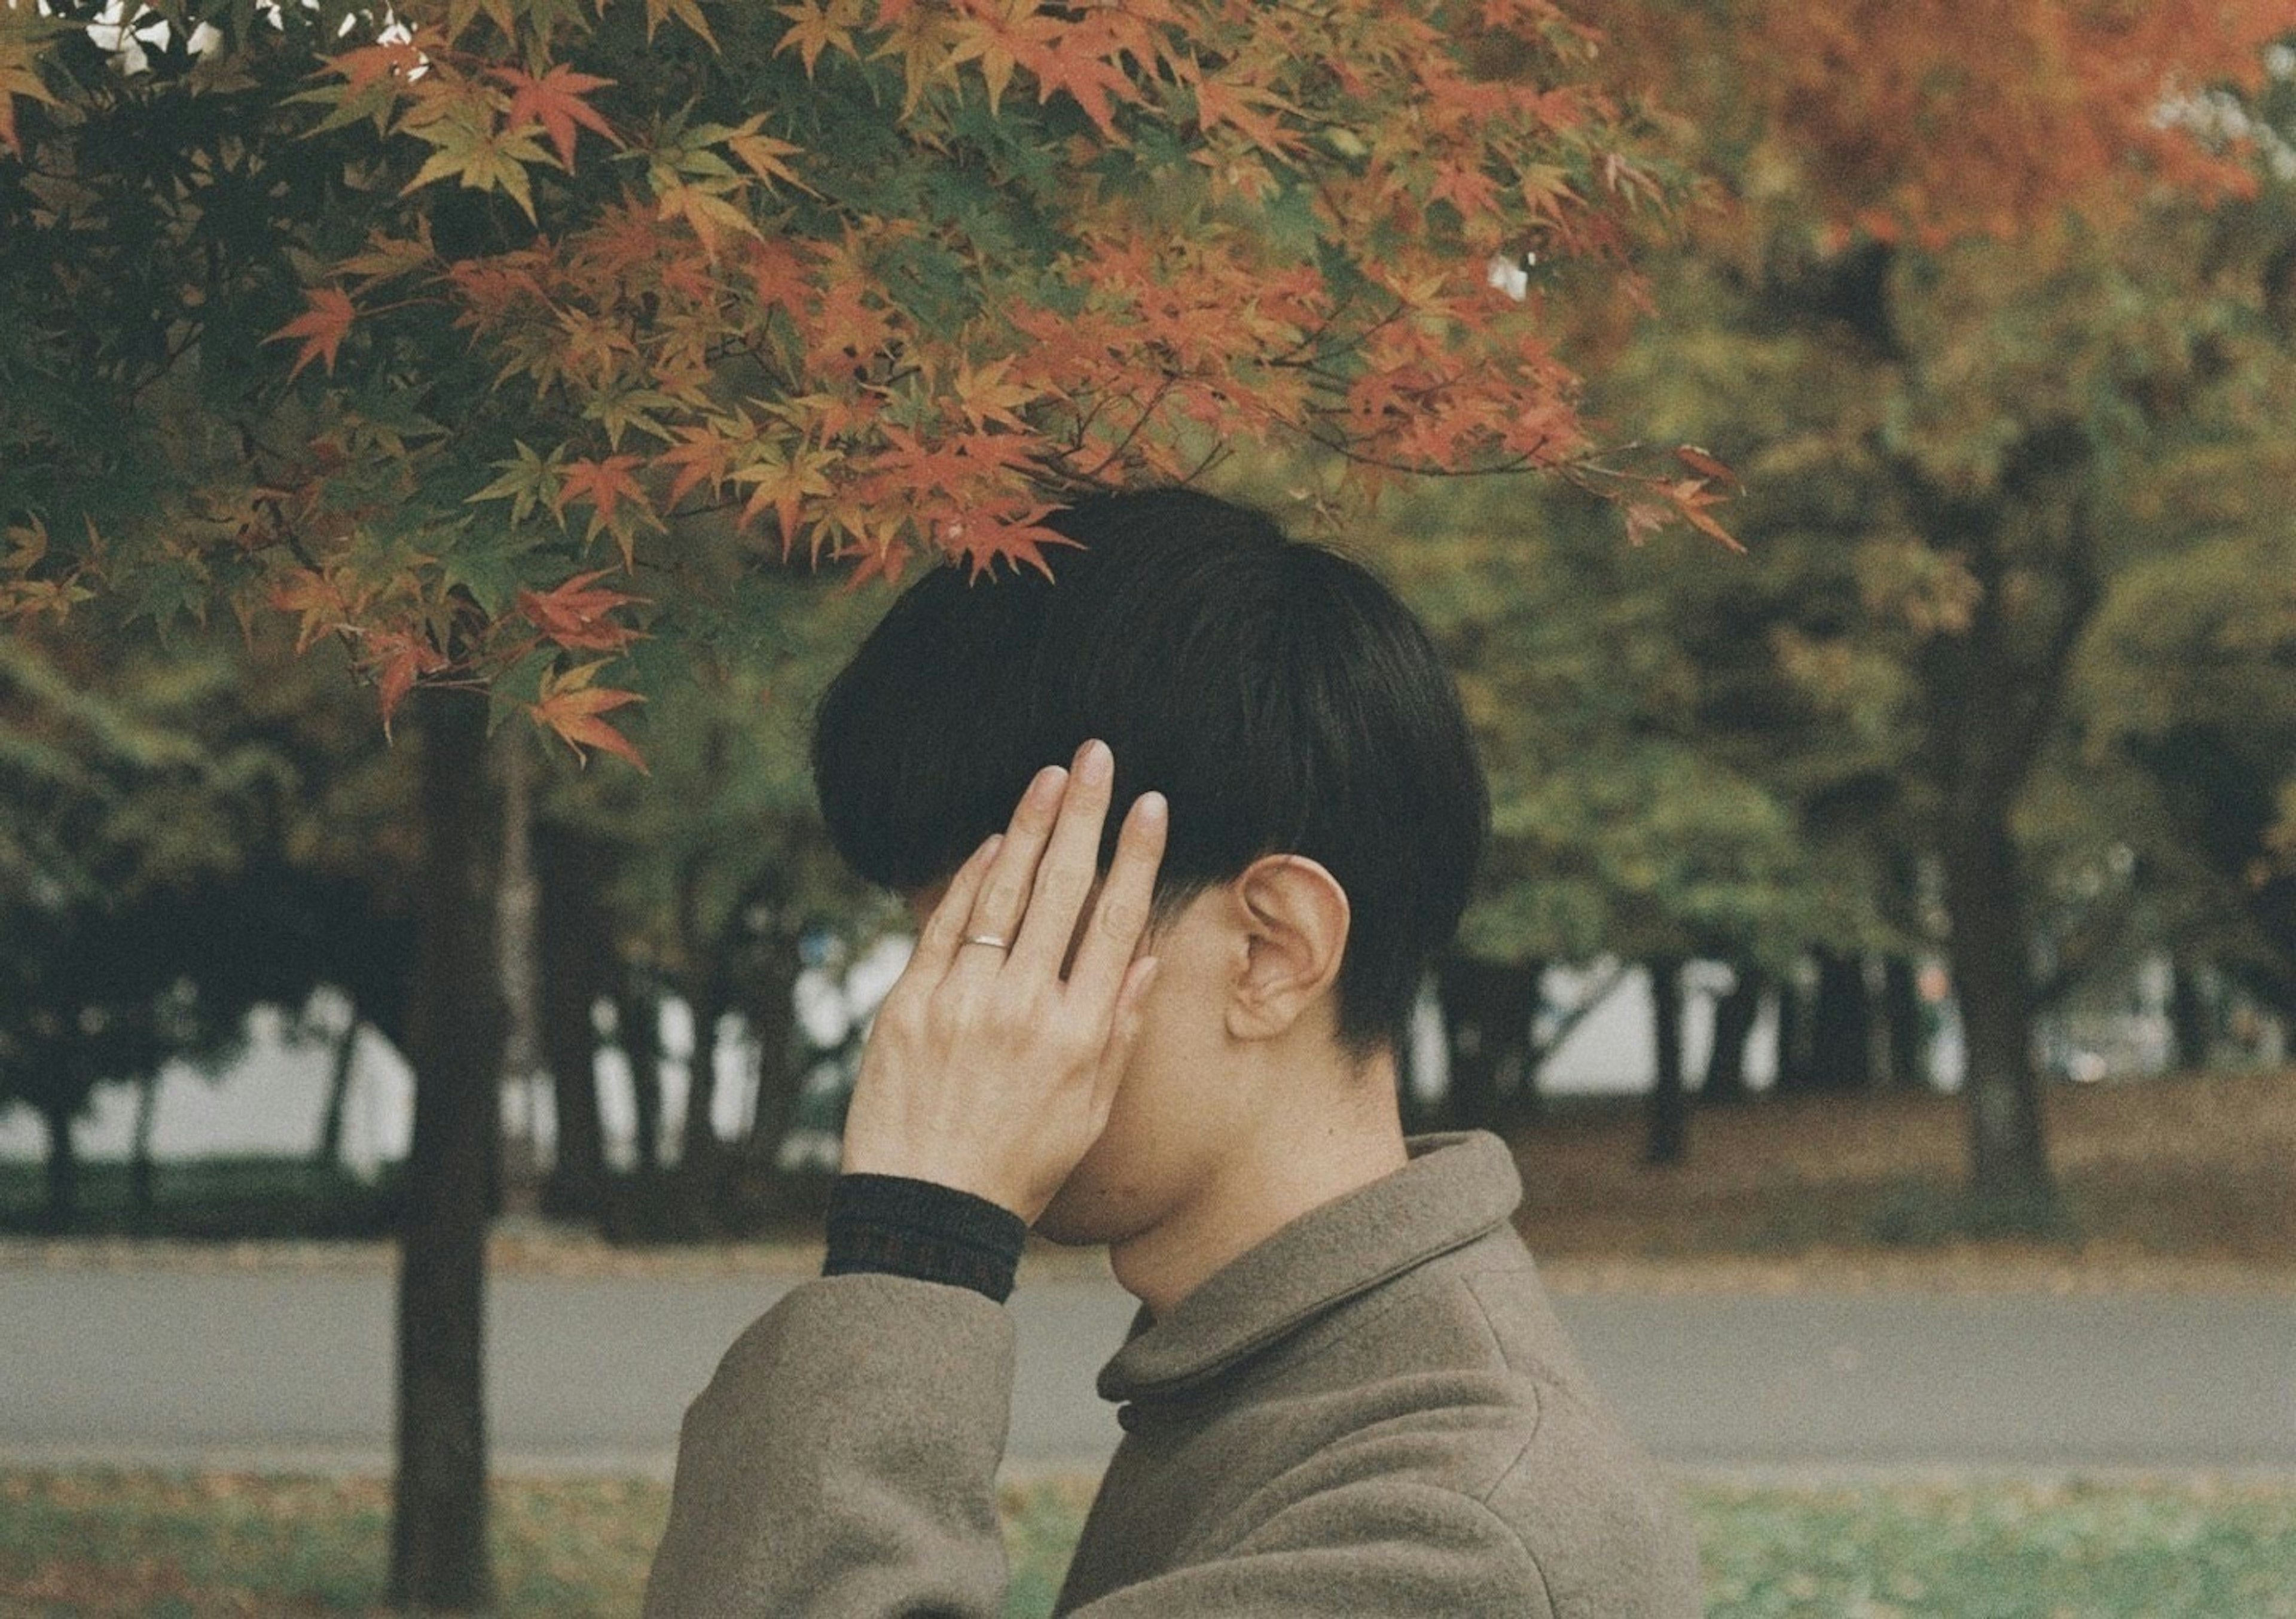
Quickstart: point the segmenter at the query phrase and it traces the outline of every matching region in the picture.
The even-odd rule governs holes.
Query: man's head
[[[1004,824],[1034,772],[1098,736],[1112,748],[1118,773],[1101,856],[1103,871],[1127,809],[1143,791],[1163,793],[1171,810],[1149,944],[1164,962],[1126,1086],[1156,1093],[1129,1105],[1198,1120],[1203,1154],[1249,1121],[1222,1116],[1233,1099],[1210,1086],[1255,1043],[1313,1041],[1357,1068],[1397,1043],[1427,963],[1453,936],[1488,830],[1488,791],[1451,680],[1418,622],[1376,576],[1336,551],[1291,541],[1266,517],[1192,490],[1160,490],[1092,498],[1046,521],[1081,547],[1051,551],[1054,581],[1031,571],[974,582],[957,566],[935,567],[903,593],[823,697],[812,753],[820,801],[833,844],[857,873],[927,908],[966,854]],[[1108,1143],[1135,1192],[1160,1173],[1175,1186],[1210,1171],[1199,1163],[1140,1167],[1176,1130],[1132,1118],[1121,1094]],[[1129,1214],[1066,1218],[1076,1240],[1117,1241],[1127,1220],[1158,1217],[1145,1204]]]

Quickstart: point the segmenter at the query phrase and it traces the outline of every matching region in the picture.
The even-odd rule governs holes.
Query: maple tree
[[[313,186],[323,218],[274,218],[285,271],[241,296],[292,308],[262,334],[283,368],[246,377],[238,403],[275,428],[187,492],[207,520],[172,526],[166,563],[193,598],[295,614],[303,638],[349,637],[389,716],[417,685],[488,686],[573,746],[636,756],[612,717],[636,687],[615,661],[644,636],[691,637],[698,546],[848,561],[857,583],[922,555],[1046,568],[1048,505],[1079,488],[1191,475],[1235,438],[1292,436],[1334,448],[1369,482],[1414,470],[1549,470],[1621,494],[1644,526],[1669,512],[1713,527],[1706,475],[1606,462],[1577,412],[1578,380],[1550,348],[1541,305],[1491,284],[1494,259],[1612,264],[1677,184],[1595,73],[1598,36],[1543,0],[1447,7],[1268,7],[1215,0],[1078,6],[814,0],[772,9],[503,0],[393,9],[146,6],[148,75],[343,164]],[[88,193],[89,147],[127,90],[68,27],[75,8],[0,10],[0,75],[18,221],[44,227],[127,197]],[[65,611],[75,593],[133,572],[138,533],[73,480],[9,501],[18,546],[0,579],[0,613]],[[199,343],[201,305],[187,300],[163,349]]]

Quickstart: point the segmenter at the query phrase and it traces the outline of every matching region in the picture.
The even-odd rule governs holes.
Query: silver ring
[[[990,934],[982,933],[964,936],[960,944],[984,944],[1008,950],[1012,948],[1010,941]]]

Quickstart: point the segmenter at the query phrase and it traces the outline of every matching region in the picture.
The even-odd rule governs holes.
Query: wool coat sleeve
[[[1002,1611],[1008,1572],[996,1509],[996,1474],[1006,1442],[1014,1361],[1014,1329],[1005,1308],[967,1288],[891,1275],[857,1274],[811,1279],[789,1292],[738,1339],[685,1416],[668,1527],[651,1571],[644,1611],[648,1619],[734,1619],[744,1615],[925,1615],[993,1619]]]
[[[1008,1428],[1015,1338],[1007,1311],[972,1290],[890,1275],[816,1278],[791,1291],[737,1340],[684,1419],[668,1524],[652,1570],[644,1610],[649,1619],[732,1619],[745,1615],[994,1619],[1003,1609],[1008,1574],[996,1508],[996,1477]],[[1083,1619],[1194,1619],[1212,1615],[1544,1615],[1554,1612],[1539,1568],[1513,1530],[1474,1495],[1382,1470],[1320,1479],[1266,1505],[1229,1544],[1072,1610]]]

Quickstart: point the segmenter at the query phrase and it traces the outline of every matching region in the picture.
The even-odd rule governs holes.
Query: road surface
[[[1798,1474],[2212,1469],[2296,1474],[2296,1300],[2267,1297],[1819,1294],[1756,1296],[1560,1296],[1556,1308],[1629,1427],[1660,1458],[1688,1468]],[[372,1471],[389,1466],[391,1284],[388,1274],[0,1267],[0,1460]],[[491,1419],[497,1462],[505,1470],[668,1473],[681,1411],[731,1340],[787,1284],[733,1279],[505,1277],[493,1282],[488,1331]],[[1104,1282],[1037,1278],[1013,1295],[1021,1346],[1010,1458],[1021,1467],[1098,1466],[1119,1433],[1091,1380],[1129,1321],[1132,1301]]]

